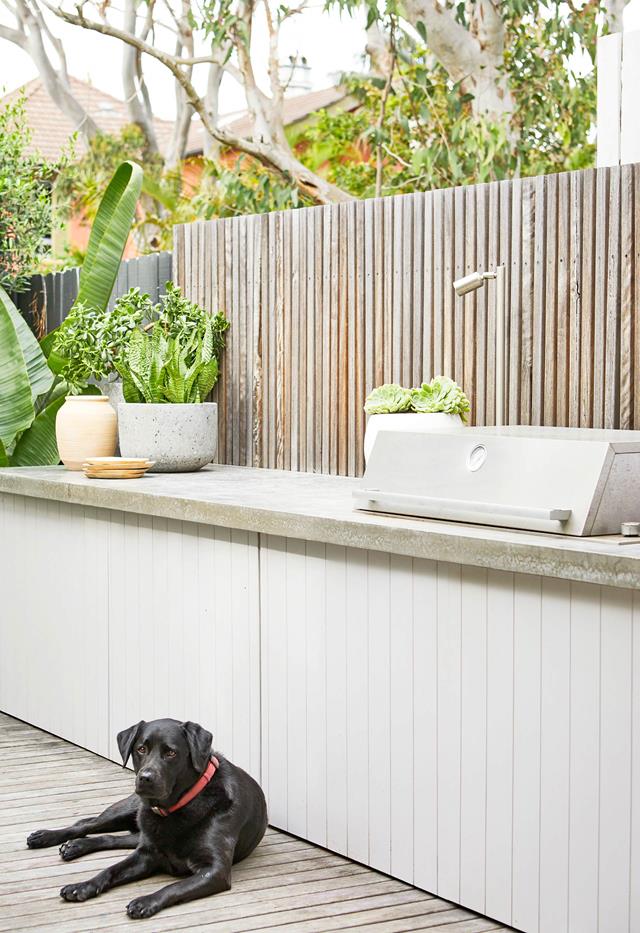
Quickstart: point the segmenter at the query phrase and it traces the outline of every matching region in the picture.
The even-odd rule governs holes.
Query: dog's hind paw
[[[141,919],[150,917],[157,913],[160,908],[158,904],[154,901],[153,896],[148,896],[136,898],[127,905],[126,911],[130,919]]]
[[[80,902],[85,901],[98,895],[98,891],[95,885],[92,881],[86,881],[67,885],[62,888],[59,895],[66,901],[73,902]]]
[[[59,843],[59,837],[56,831],[44,830],[36,830],[27,837],[27,846],[32,849],[39,848],[43,848],[53,846]]]

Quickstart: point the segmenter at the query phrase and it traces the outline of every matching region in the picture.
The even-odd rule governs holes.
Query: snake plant
[[[215,352],[213,323],[209,317],[205,323],[203,336],[197,333],[168,336],[163,322],[158,320],[150,332],[138,330],[134,331],[125,349],[122,359],[116,364],[123,381],[123,392],[126,403],[163,403],[188,404],[204,402],[218,378],[218,363]]]

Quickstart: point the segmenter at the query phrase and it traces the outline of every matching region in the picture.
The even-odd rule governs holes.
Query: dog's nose
[[[138,780],[139,784],[144,785],[149,784],[153,781],[154,777],[153,773],[149,770],[145,770],[138,771]]]

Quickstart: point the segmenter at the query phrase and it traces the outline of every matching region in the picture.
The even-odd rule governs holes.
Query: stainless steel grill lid
[[[620,533],[621,522],[640,521],[640,431],[619,431],[515,426],[506,428],[464,428],[448,433],[396,433],[381,431],[375,442],[361,486],[354,493],[355,508],[364,510],[502,526],[581,536]]]

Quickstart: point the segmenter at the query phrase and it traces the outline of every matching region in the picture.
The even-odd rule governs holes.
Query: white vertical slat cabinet
[[[0,498],[2,533],[0,537],[0,566],[2,570],[2,609],[0,613],[0,708],[37,726],[104,755],[108,754],[108,564],[104,544],[107,528],[106,513],[90,508],[4,494]]]
[[[213,732],[216,747],[259,779],[261,754],[260,706],[259,556],[257,535],[246,532],[4,494],[0,498],[0,566],[2,570],[2,610],[0,614],[0,708],[28,722],[119,762],[116,733],[142,719],[165,717],[198,720]]]
[[[197,524],[114,512],[111,517],[108,545],[111,571],[109,580],[110,620],[109,694],[110,698],[110,757],[118,761],[117,732],[142,719],[169,717],[199,721],[213,732],[215,747],[255,776],[260,776],[260,677],[257,537],[249,533]]]
[[[261,541],[263,772],[272,823],[528,933],[612,933],[640,929],[640,738],[640,598],[632,591],[262,536]]]

